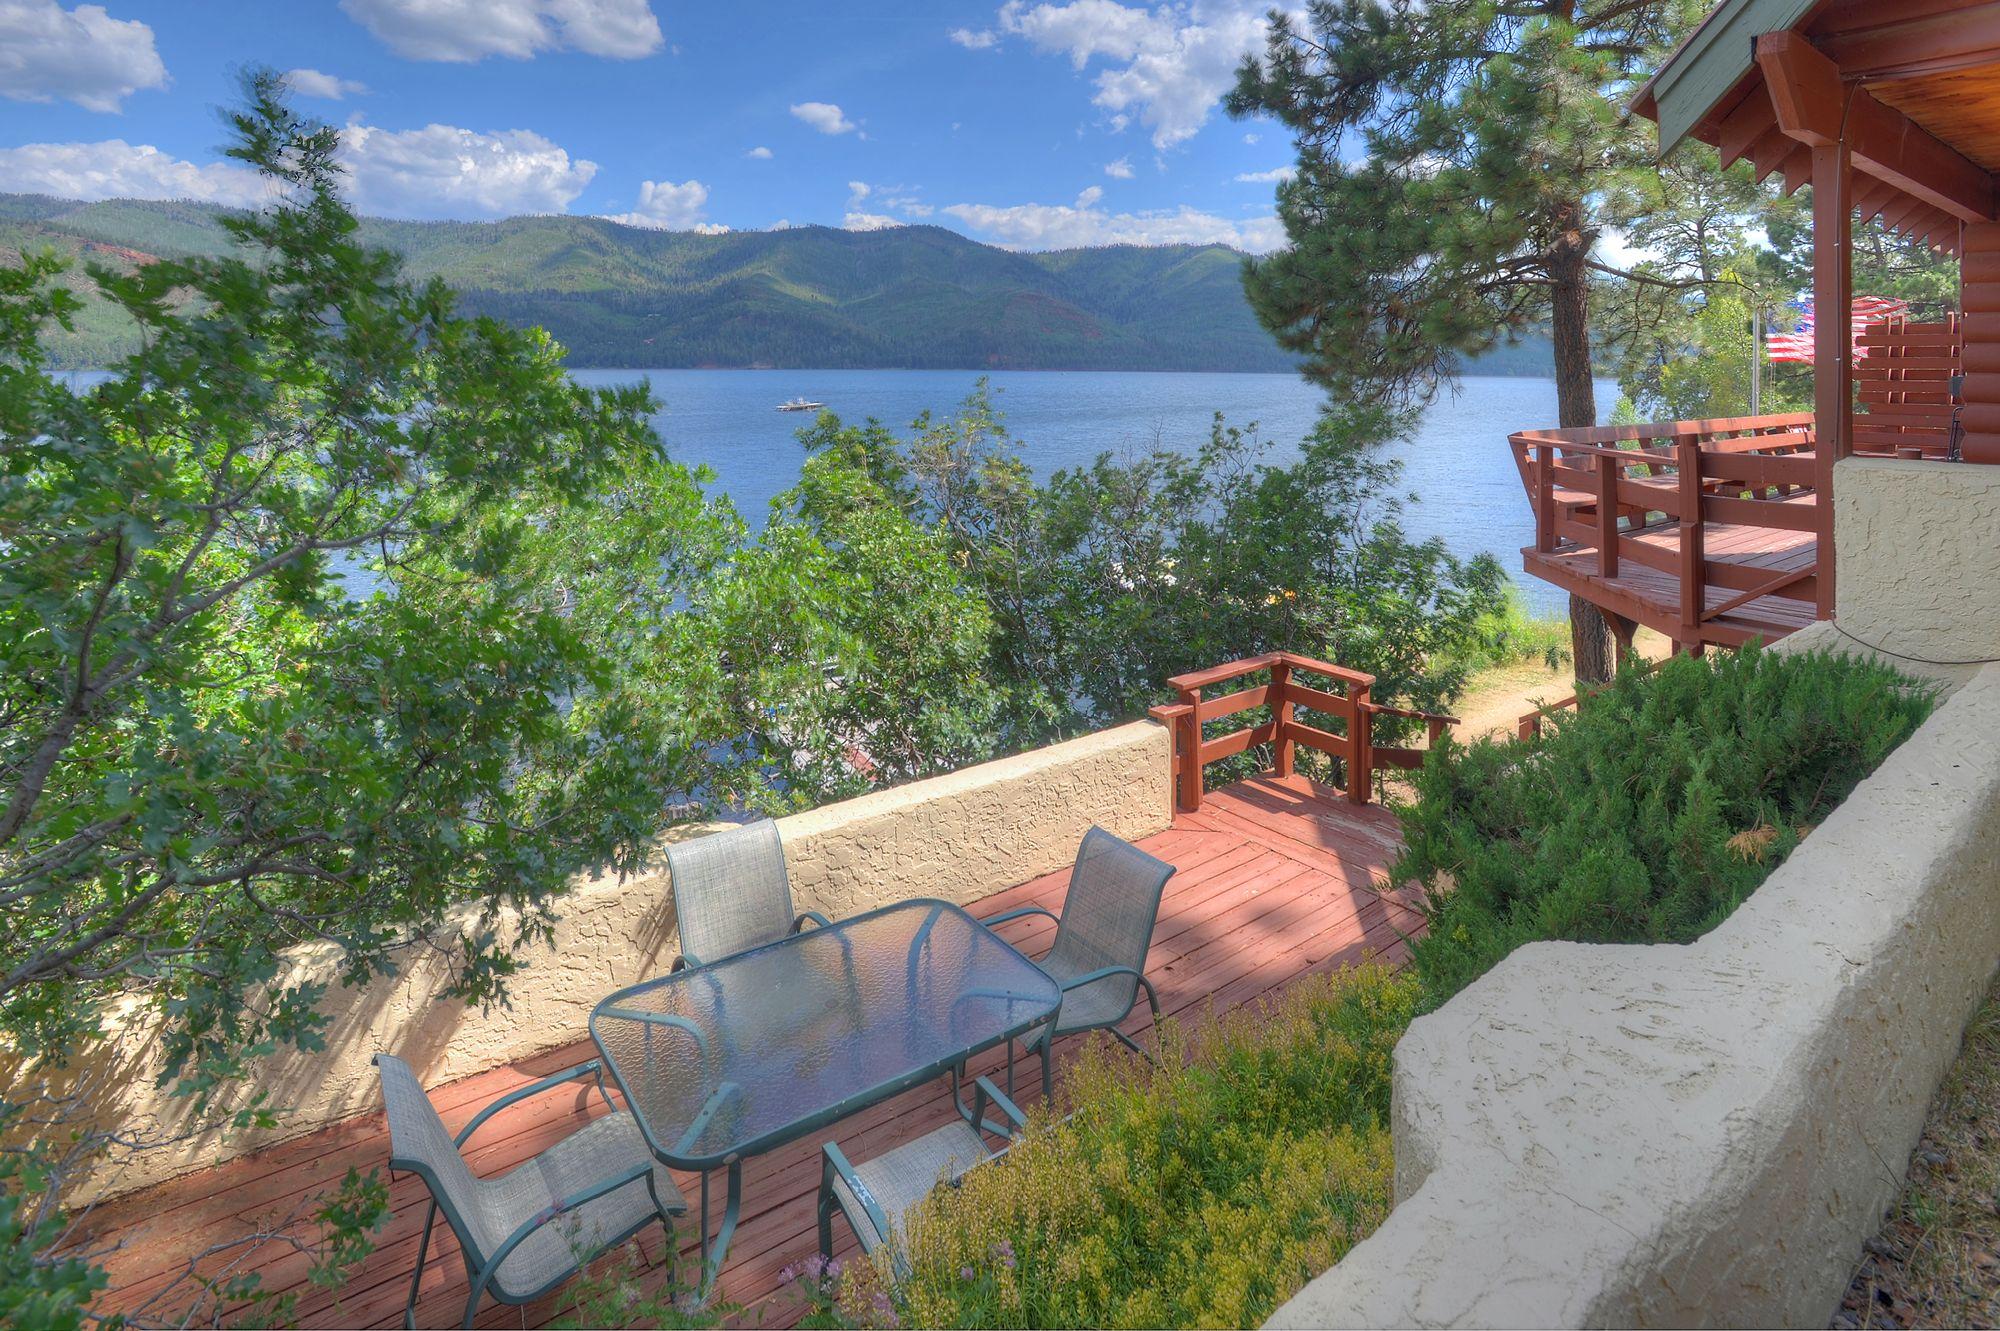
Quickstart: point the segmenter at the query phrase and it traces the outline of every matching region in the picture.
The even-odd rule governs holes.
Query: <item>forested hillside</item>
[[[1105,247],[1027,254],[984,245],[931,225],[859,233],[816,227],[709,235],[639,229],[596,218],[540,215],[487,223],[364,221],[363,238],[402,252],[415,276],[440,276],[458,290],[464,310],[550,329],[578,367],[732,367],[1110,369],[1287,371],[1294,363],[1258,324],[1241,291],[1242,255],[1223,246]],[[0,262],[37,247],[114,266],[222,249],[228,242],[212,206],[124,199],[90,204],[32,195],[0,195]],[[129,333],[107,307],[90,302],[75,334],[56,345],[64,367],[97,366],[130,349]],[[1480,364],[1489,373],[1546,373],[1546,351],[1524,346]]]

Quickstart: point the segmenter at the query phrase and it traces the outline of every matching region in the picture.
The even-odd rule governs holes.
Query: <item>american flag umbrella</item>
[[[1795,326],[1791,331],[1770,333],[1765,343],[1768,360],[1772,363],[1809,364],[1813,361],[1814,323],[1813,302],[1809,298],[1793,305],[1796,315]],[[1866,354],[1859,341],[1865,325],[1907,316],[1909,306],[1905,300],[1883,297],[1865,296],[1853,298],[1851,310],[1853,342],[1857,361]]]

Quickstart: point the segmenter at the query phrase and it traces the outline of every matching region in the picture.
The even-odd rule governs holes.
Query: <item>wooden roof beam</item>
[[[1815,44],[1850,77],[1869,79],[1891,78],[1968,68],[2000,61],[2000,0],[1983,0],[1979,3],[1962,3],[1917,17],[1901,16],[1882,23],[1856,25],[1821,34]]]
[[[1766,33],[1757,39],[1756,60],[1764,75],[1777,119],[1788,135],[1804,144],[1824,146],[1845,140],[1856,168],[1966,221],[1988,221],[1996,218],[1996,190],[1992,175],[1859,86],[1847,87],[1840,68],[1796,31]]]

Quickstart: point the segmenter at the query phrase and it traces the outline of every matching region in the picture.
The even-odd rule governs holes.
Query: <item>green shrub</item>
[[[939,1190],[910,1219],[912,1276],[895,1295],[894,1313],[911,1326],[1234,1326],[1259,1324],[1303,1283],[1332,1264],[1385,1217],[1391,1204],[1391,1156],[1387,1126],[1392,1049],[1418,1006],[1414,981],[1370,966],[1302,980],[1271,1003],[1230,1014],[1185,1043],[1168,1022],[1160,1067],[1148,1066],[1105,1041],[1094,1042],[1063,1076],[1064,1099],[1079,1108],[1066,1123],[1030,1132],[1000,1166],[976,1170],[960,1188]],[[854,1291],[848,1305],[875,1321],[891,1309],[877,1289]]]
[[[1522,943],[1543,939],[1601,942],[1687,942],[1725,918],[1835,805],[1929,714],[1935,694],[1884,666],[1828,654],[1776,655],[1752,647],[1708,661],[1675,657],[1650,674],[1627,670],[1573,714],[1560,714],[1536,744],[1486,741],[1440,751],[1416,778],[1416,800],[1399,809],[1406,849],[1392,871],[1397,883],[1425,888],[1430,930],[1413,947],[1427,1008],[1440,1005]]]

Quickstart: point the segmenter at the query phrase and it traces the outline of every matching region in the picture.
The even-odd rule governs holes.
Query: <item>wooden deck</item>
[[[1378,805],[1355,805],[1303,778],[1266,776],[1207,793],[1198,812],[1179,814],[1172,828],[1141,843],[1179,869],[1167,888],[1147,965],[1166,1012],[1186,1018],[1247,1003],[1302,975],[1374,957],[1400,965],[1421,918],[1382,884],[1400,844],[1394,815]],[[385,1168],[388,1142],[382,1117],[373,1114],[99,1207],[84,1223],[92,1243],[115,1246],[104,1260],[112,1282],[95,1307],[103,1313],[130,1311],[163,1290],[194,1260],[205,1273],[258,1273],[266,1290],[294,1293],[301,1326],[388,1327],[399,1325],[427,1198],[418,1179],[400,1176],[391,1189],[393,1212],[370,1259],[338,1292],[308,1282],[306,1255],[279,1241],[205,1260],[202,1253],[256,1231],[309,1233],[313,1199],[348,1171]],[[721,1298],[748,1310],[746,1320],[788,1326],[798,1310],[779,1272],[813,1252],[818,1138],[757,1158],[745,1168],[743,1216],[723,1276]],[[589,1114],[589,1098],[566,1092],[537,1097],[498,1116],[471,1143],[470,1163],[482,1176],[504,1172],[572,1130]],[[933,1083],[827,1129],[858,1160],[938,1125],[952,1113],[945,1086]],[[484,1102],[595,1053],[585,1042],[439,1088],[432,1097],[454,1132]],[[468,1285],[456,1244],[447,1231],[432,1247],[418,1310],[419,1326],[457,1325]],[[971,908],[981,916],[1031,902],[1058,908],[1068,886],[1066,870],[999,893]],[[524,1309],[485,1303],[480,1326],[538,1326],[566,1312],[560,1294]],[[1052,925],[1033,916],[1002,927],[1002,935],[1037,957],[1047,948]],[[662,1237],[656,1227],[641,1239],[651,1281],[659,1283]],[[1038,1070],[1028,1059],[1016,1065],[1023,1097],[1037,1094]],[[690,1255],[700,1227],[690,1217],[676,1235]],[[1143,1005],[1126,1029],[1137,1034],[1151,1023]],[[682,1183],[691,1200],[700,1194],[690,1178]]]
[[[1688,651],[1775,640],[1831,612],[1831,530],[1809,412],[1711,420],[1518,432],[1509,439],[1535,520],[1536,542],[1522,551],[1524,570],[1602,609],[1627,652],[1635,626],[1654,628]]]
[[[1676,572],[1625,560],[1610,578],[1600,575],[1597,549],[1571,545],[1546,554],[1528,546],[1521,551],[1524,571],[1585,599],[1607,611],[1676,639],[1681,635],[1681,579]],[[1702,622],[1703,643],[1735,648],[1754,638],[1769,642],[1808,625],[1814,618],[1814,603],[1788,595],[1764,595],[1714,615],[1739,593],[1733,589],[1708,582],[1702,589],[1705,610],[1715,616]],[[1711,523],[1704,530],[1705,557],[1777,574],[1812,571],[1816,564],[1816,538],[1812,533]],[[1656,550],[1678,564],[1681,537],[1678,523],[1668,523],[1624,534],[1627,539]]]

